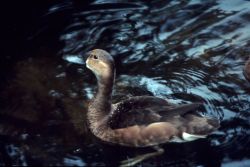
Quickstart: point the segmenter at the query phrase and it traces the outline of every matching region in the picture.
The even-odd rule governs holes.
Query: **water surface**
[[[153,150],[127,148],[105,144],[95,138],[88,130],[85,116],[88,102],[94,95],[96,86],[96,80],[94,76],[85,66],[85,53],[91,49],[98,48],[105,49],[113,55],[116,64],[117,74],[114,92],[114,102],[134,95],[152,95],[164,98],[176,104],[202,101],[203,105],[199,111],[204,115],[218,118],[221,122],[221,128],[207,139],[183,144],[165,144],[161,146],[167,151],[162,155],[143,162],[139,166],[221,166],[225,167],[250,165],[250,84],[244,77],[242,71],[245,62],[250,54],[250,1],[244,0],[211,0],[207,1],[191,0],[168,1],[160,0],[144,2],[101,0],[81,2],[76,0],[66,1],[40,2],[39,5],[24,3],[18,8],[8,4],[11,12],[6,12],[5,29],[3,37],[5,49],[1,58],[1,92],[0,133],[0,165],[38,165],[103,166],[118,165],[120,161]],[[30,10],[30,6],[34,7],[35,10]]]

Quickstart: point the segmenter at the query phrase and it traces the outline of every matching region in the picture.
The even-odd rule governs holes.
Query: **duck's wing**
[[[155,122],[159,122],[164,120],[178,115],[182,115],[186,113],[195,109],[201,105],[198,103],[179,105],[178,106],[168,102],[164,99],[152,96],[137,96],[122,101],[118,103],[113,105],[113,110],[111,115],[110,116],[109,120],[109,124],[112,129],[125,128],[130,126],[139,125],[147,125]]]

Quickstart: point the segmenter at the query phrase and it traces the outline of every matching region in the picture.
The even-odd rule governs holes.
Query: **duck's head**
[[[88,53],[88,57],[86,61],[86,66],[95,74],[97,78],[103,77],[107,77],[111,75],[113,75],[114,69],[114,60],[110,54],[106,51],[101,49],[95,49],[89,52]]]

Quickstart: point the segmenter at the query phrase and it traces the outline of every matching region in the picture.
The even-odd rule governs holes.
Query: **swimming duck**
[[[246,79],[250,82],[250,58],[249,58],[246,63],[244,67],[243,73]]]
[[[152,96],[139,96],[131,97],[116,104],[112,104],[112,92],[115,76],[115,67],[114,60],[110,54],[106,51],[101,49],[94,49],[88,53],[88,57],[86,61],[86,65],[95,75],[97,79],[98,87],[97,93],[90,103],[88,109],[87,118],[89,122],[89,126],[91,131],[95,136],[104,141],[125,146],[136,147],[141,147],[156,146],[162,143],[170,142],[174,142],[190,141],[205,137],[219,127],[219,123],[217,119],[202,117],[192,112],[201,105],[197,103],[179,105],[175,105],[164,99]],[[163,149],[157,149],[161,154]]]

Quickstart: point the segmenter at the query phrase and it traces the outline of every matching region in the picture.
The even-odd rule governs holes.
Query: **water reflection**
[[[204,2],[197,0],[173,1],[126,2],[122,1],[102,1],[98,0],[83,4],[77,1],[71,1],[50,5],[42,15],[41,27],[32,26],[33,34],[24,37],[29,39],[27,52],[20,50],[20,55],[26,55],[21,59],[10,55],[13,63],[6,82],[1,93],[1,115],[0,131],[1,153],[0,164],[17,165],[35,164],[66,165],[82,166],[87,165],[117,165],[119,161],[148,150],[132,149],[107,145],[94,138],[88,131],[85,117],[88,100],[94,95],[96,84],[93,74],[85,68],[85,53],[94,48],[100,48],[108,50],[115,58],[117,70],[117,79],[114,92],[114,101],[136,95],[152,95],[166,98],[175,103],[194,102],[203,102],[203,107],[200,112],[205,115],[219,118],[223,126],[207,140],[181,145],[164,145],[168,151],[162,156],[142,163],[142,165],[173,166],[216,166],[249,165],[250,129],[249,115],[250,111],[250,87],[242,73],[242,69],[249,55],[250,2],[246,0],[233,0],[227,1],[213,0]]]

